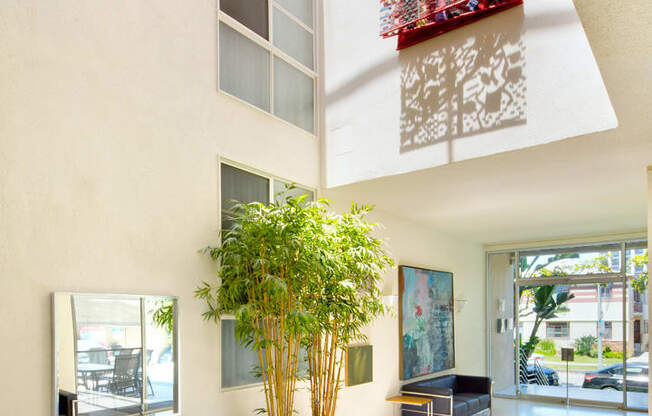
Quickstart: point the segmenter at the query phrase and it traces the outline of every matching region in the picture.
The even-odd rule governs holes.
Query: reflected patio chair
[[[114,394],[121,395],[139,394],[139,383],[138,379],[139,363],[140,359],[138,354],[133,354],[129,355],[121,354],[115,357],[114,369],[107,386],[109,391]]]

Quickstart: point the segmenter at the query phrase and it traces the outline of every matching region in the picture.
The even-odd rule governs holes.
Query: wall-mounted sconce
[[[466,299],[464,295],[461,295],[455,299],[455,311],[461,313],[465,306],[468,301],[468,299]]]
[[[393,310],[394,309],[398,306],[398,295],[384,295],[382,296],[383,300],[383,303],[389,308]]]

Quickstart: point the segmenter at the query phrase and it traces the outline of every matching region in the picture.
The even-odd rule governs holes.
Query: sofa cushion
[[[458,394],[455,394],[454,399],[456,401],[461,401],[465,402],[469,410],[469,414],[473,414],[481,410],[481,404],[479,398],[474,394],[467,394],[462,393]]]
[[[470,410],[466,401],[455,398],[453,404],[453,416],[469,416],[473,414]]]

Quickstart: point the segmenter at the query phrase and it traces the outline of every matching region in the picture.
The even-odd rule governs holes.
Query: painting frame
[[[455,369],[456,364],[454,323],[455,319],[454,300],[454,275],[452,272],[430,269],[422,267],[407,265],[399,265],[398,269],[399,273],[399,303],[398,307],[399,335],[399,377],[402,381]],[[447,278],[450,282],[450,286],[446,301],[447,307],[446,313],[450,316],[446,326],[446,339],[448,359],[444,361],[443,365],[425,371],[421,371],[416,373],[412,371],[406,371],[405,331],[407,330],[405,320],[404,304],[406,301],[405,297],[410,295],[409,290],[406,295],[406,279],[414,279],[416,275],[427,276],[428,278],[428,285],[432,283],[431,279],[436,278]],[[426,324],[435,318],[426,316]]]

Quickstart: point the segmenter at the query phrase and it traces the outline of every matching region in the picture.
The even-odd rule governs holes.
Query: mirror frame
[[[177,348],[173,348],[174,369],[173,372],[174,377],[173,392],[173,407],[171,408],[142,412],[136,415],[142,416],[172,410],[174,415],[180,415],[180,410],[181,406],[180,399],[180,366],[179,359],[180,355],[179,322],[180,313],[179,300],[178,296],[142,294],[144,295],[114,293],[92,292],[80,292],[56,291],[51,293],[51,340],[52,344],[51,348],[52,362],[52,416],[59,416],[59,396],[57,375],[59,367],[59,358],[57,352],[58,343],[56,307],[56,297],[61,295],[66,296],[99,296],[104,298],[127,299],[160,298],[166,298],[170,299],[174,302],[173,319],[173,330],[172,334],[173,344]]]

